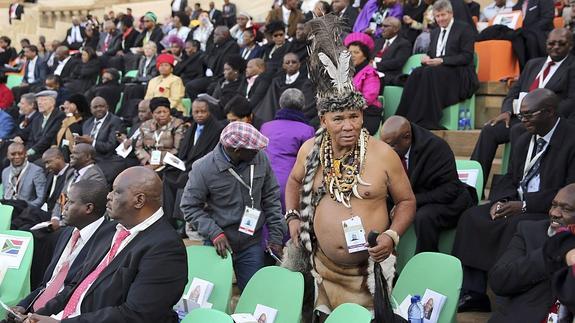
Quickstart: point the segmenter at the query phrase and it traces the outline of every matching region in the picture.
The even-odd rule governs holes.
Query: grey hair
[[[37,103],[36,98],[34,93],[27,93],[23,95],[22,94],[21,99],[24,99],[27,103],[33,105],[37,110]]]
[[[280,108],[287,108],[299,111],[302,111],[305,105],[305,98],[303,93],[301,90],[294,88],[289,88],[284,91],[280,97],[279,104]]]
[[[453,13],[453,9],[450,1],[448,0],[439,0],[434,3],[432,8],[433,12],[446,11]]]

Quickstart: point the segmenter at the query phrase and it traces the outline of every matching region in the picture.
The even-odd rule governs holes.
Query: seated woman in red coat
[[[14,99],[13,95],[11,91],[6,85],[7,81],[7,77],[5,74],[0,72],[0,108],[1,110],[5,110],[13,105],[14,101]]]
[[[355,68],[355,74],[353,79],[353,83],[356,89],[361,92],[365,99],[367,107],[363,111],[364,122],[363,127],[367,129],[372,136],[376,133],[381,123],[382,106],[378,98],[381,91],[380,87],[381,85],[378,73],[370,63],[370,58],[374,48],[374,43],[372,38],[366,34],[362,33],[351,33],[344,39],[344,44],[348,49],[351,54],[351,60]]]

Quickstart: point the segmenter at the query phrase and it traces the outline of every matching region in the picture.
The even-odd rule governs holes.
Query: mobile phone
[[[0,299],[0,306],[5,309],[8,314],[13,317],[13,319],[17,322],[22,322],[28,317],[25,315],[21,314],[14,311],[8,306],[3,302]]]

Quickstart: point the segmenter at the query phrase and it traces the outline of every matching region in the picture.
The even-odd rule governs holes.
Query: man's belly
[[[389,223],[386,206],[385,202],[378,200],[352,200],[352,209],[346,208],[341,204],[334,201],[327,194],[321,201],[316,209],[314,219],[314,231],[319,244],[326,256],[330,258],[333,262],[346,265],[353,265],[360,264],[366,261],[369,256],[366,250],[349,254],[345,238],[342,222],[356,216],[361,218],[366,238],[368,233],[372,230],[376,230],[382,232],[388,228]]]

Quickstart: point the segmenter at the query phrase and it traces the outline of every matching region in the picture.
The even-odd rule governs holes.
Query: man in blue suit
[[[19,86],[12,88],[12,90],[16,103],[20,100],[21,95],[32,92],[36,92],[42,88],[47,75],[47,67],[45,63],[38,55],[38,49],[35,45],[31,45],[24,48],[24,55],[26,60],[22,82]]]
[[[64,288],[78,272],[87,259],[88,252],[93,244],[98,242],[93,239],[97,232],[104,232],[108,230],[114,230],[115,226],[104,218],[108,189],[106,183],[90,180],[83,180],[71,185],[63,212],[63,219],[67,226],[63,230],[58,240],[52,260],[46,269],[42,284],[17,304],[13,311],[23,314],[30,312],[34,312],[42,307]]]

